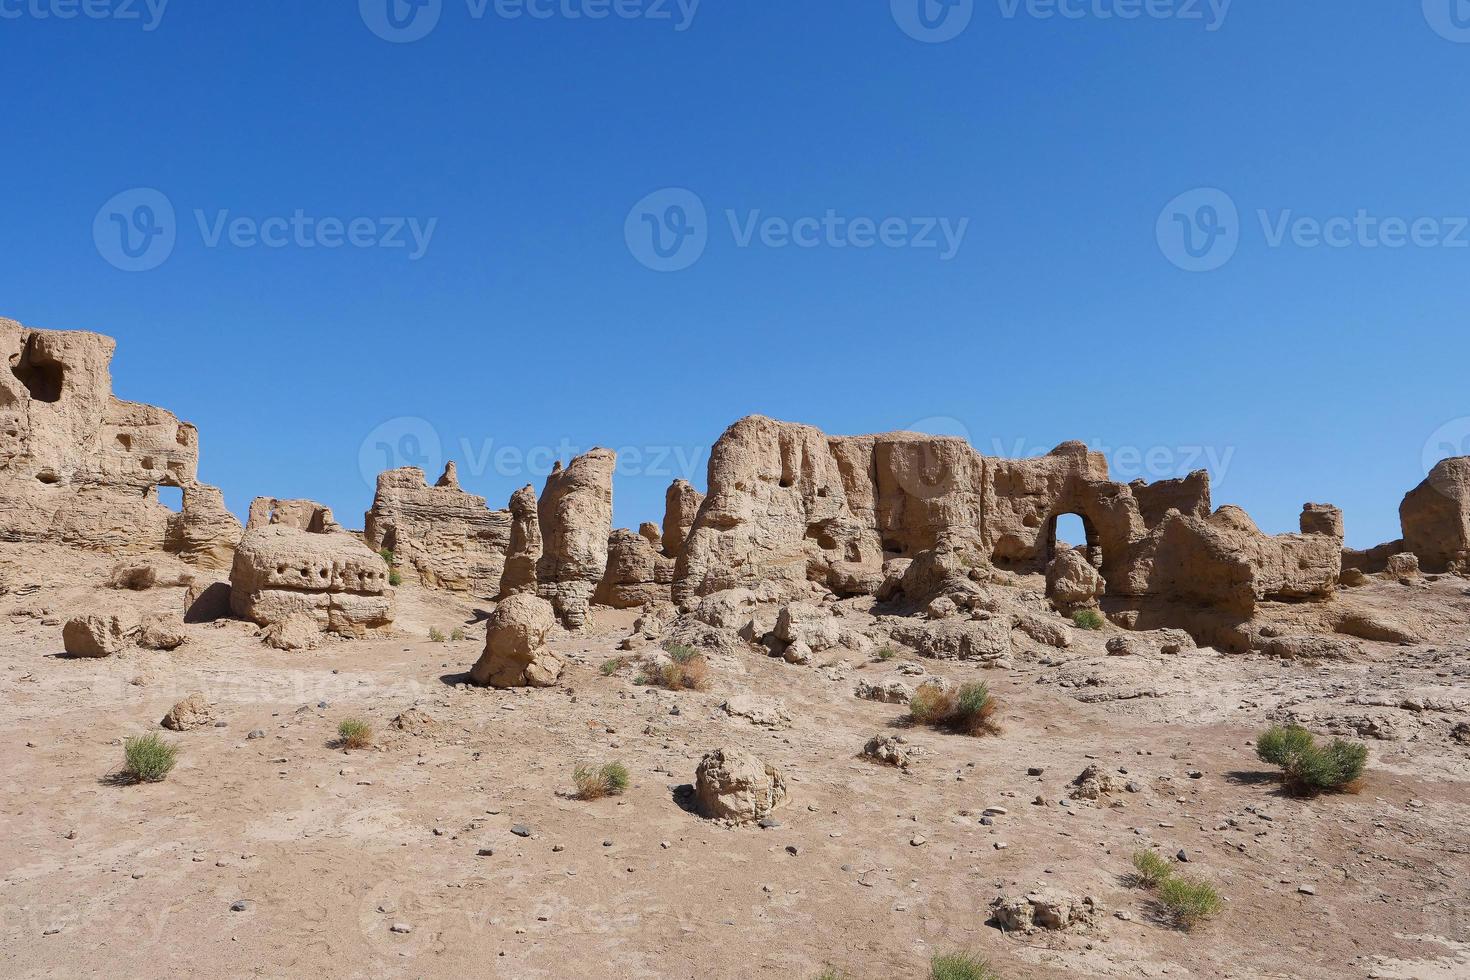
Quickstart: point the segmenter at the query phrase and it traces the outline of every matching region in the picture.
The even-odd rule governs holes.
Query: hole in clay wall
[[[159,502],[174,512],[181,512],[183,503],[183,491],[181,487],[173,486],[159,486],[157,490]]]
[[[1075,548],[1085,546],[1087,542],[1085,529],[1081,517],[1075,514],[1063,514],[1058,517],[1056,529],[1056,540],[1060,543],[1065,543]]]

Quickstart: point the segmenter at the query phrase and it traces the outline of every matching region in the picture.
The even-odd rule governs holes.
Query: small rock
[[[266,733],[260,729],[253,729],[246,735],[247,739],[252,740],[264,738]]]
[[[390,929],[393,933],[402,934],[407,934],[412,932],[412,926],[406,923],[399,922],[391,925]]]
[[[249,910],[252,906],[253,903],[247,900],[237,900],[230,905],[230,910],[236,912],[241,912]]]
[[[1299,886],[1297,890],[1299,894],[1311,896],[1316,894],[1316,890],[1314,886],[1304,884]]]
[[[524,838],[530,838],[532,835],[532,831],[528,826],[518,824],[511,827],[510,831],[513,835]]]
[[[1177,860],[1183,863],[1188,863],[1190,859],[1186,850],[1181,848],[1176,855]]]
[[[782,825],[779,821],[771,817],[767,817],[762,819],[758,822],[758,826],[762,829],[775,829],[781,827]]]

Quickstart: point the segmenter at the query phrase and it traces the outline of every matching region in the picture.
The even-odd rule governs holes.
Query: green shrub
[[[968,683],[956,689],[948,689],[936,684],[923,684],[910,699],[910,718],[915,723],[948,728],[967,735],[993,734],[1000,731],[993,718],[999,706],[984,683]]]
[[[1282,769],[1283,783],[1289,792],[1299,795],[1315,795],[1320,793],[1352,791],[1364,772],[1368,750],[1364,744],[1337,739],[1325,745],[1318,744],[1314,736],[1298,725],[1271,727],[1258,738],[1256,749],[1259,758]]]
[[[1168,860],[1154,850],[1139,850],[1132,857],[1132,864],[1135,870],[1135,878],[1138,884],[1146,888],[1153,888],[1172,877],[1173,867]]]
[[[886,662],[891,660],[898,656],[898,651],[891,645],[884,644],[878,651],[876,655],[877,659],[881,661]]]
[[[688,664],[700,655],[696,649],[687,645],[679,644],[672,644],[665,648],[665,652],[670,656],[675,663],[682,664]]]
[[[584,800],[593,800],[608,796],[621,795],[627,788],[630,782],[630,773],[621,762],[613,762],[596,769],[585,765],[578,765],[574,770],[573,779],[577,789],[577,798]]]
[[[457,642],[461,642],[467,639],[464,629],[457,627],[452,632],[450,636],[451,641]]]
[[[1285,766],[1291,757],[1314,745],[1316,739],[1305,729],[1296,725],[1279,726],[1274,724],[1258,737],[1256,745],[1256,753],[1261,760],[1277,766]]]
[[[1082,629],[1096,631],[1104,628],[1106,621],[1102,614],[1096,609],[1082,609],[1074,612],[1071,619],[1075,625]]]
[[[159,782],[165,779],[176,763],[177,747],[164,741],[158,734],[149,733],[144,735],[126,738],[124,742],[124,759],[123,776],[135,782]]]
[[[442,643],[446,642],[446,637],[444,633],[436,627],[430,629],[428,634],[430,642],[438,643]]]
[[[955,952],[935,955],[931,960],[929,980],[1000,980],[999,976],[989,967],[988,962],[976,954],[965,952]]]
[[[342,748],[351,749],[360,749],[368,747],[372,743],[373,731],[369,724],[359,719],[350,718],[342,721],[338,728],[338,743]]]
[[[1170,877],[1161,883],[1157,893],[1159,901],[1179,926],[1189,929],[1219,913],[1225,905],[1223,899],[1212,885],[1201,878],[1185,877]]]
[[[828,967],[815,976],[814,980],[852,980],[851,974],[844,970],[840,970],[834,967]]]
[[[402,579],[401,575],[397,569],[396,553],[391,549],[384,547],[378,553],[390,569],[388,579],[391,586],[396,587],[402,585]]]
[[[599,668],[599,672],[604,676],[613,676],[627,664],[627,658],[622,656],[615,656],[603,662]]]

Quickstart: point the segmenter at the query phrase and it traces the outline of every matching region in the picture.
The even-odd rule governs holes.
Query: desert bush
[[[1212,884],[1198,877],[1171,877],[1160,883],[1157,894],[1159,902],[1181,928],[1189,929],[1220,912],[1225,902]]]
[[[603,662],[599,668],[599,672],[604,676],[611,676],[615,674],[627,664],[627,658],[622,656],[615,656]]]
[[[1074,612],[1072,616],[1072,621],[1078,628],[1095,631],[1103,629],[1106,621],[1102,614],[1096,609],[1082,609]]]
[[[999,976],[989,967],[988,962],[976,954],[965,952],[953,952],[935,955],[931,960],[929,980],[1000,980]]]
[[[340,746],[347,749],[360,749],[368,747],[372,743],[373,731],[369,724],[359,719],[350,718],[342,721],[338,728],[338,741]]]
[[[436,643],[442,643],[446,642],[446,637],[444,633],[436,627],[429,629],[429,641]]]
[[[391,586],[396,587],[402,585],[402,579],[401,575],[397,569],[396,553],[391,549],[384,547],[378,553],[390,570],[388,578]]]
[[[1318,743],[1312,734],[1297,725],[1277,726],[1273,725],[1258,737],[1256,749],[1259,759],[1282,768],[1283,785],[1289,792],[1299,795],[1315,795],[1320,793],[1352,791],[1364,772],[1368,750],[1364,744],[1338,739],[1324,745]]]
[[[910,699],[910,719],[915,723],[947,728],[960,733],[973,736],[998,733],[999,729],[993,718],[999,705],[991,695],[985,683],[969,683],[952,690],[931,683],[922,685]]]
[[[451,641],[458,642],[466,640],[466,634],[463,628],[456,627],[451,633],[450,637]]]
[[[123,777],[135,782],[159,782],[165,779],[176,763],[177,747],[165,741],[156,734],[150,733],[144,735],[126,738],[123,745],[124,751]]]
[[[577,798],[584,800],[593,800],[608,796],[620,795],[629,787],[630,775],[626,767],[620,762],[613,762],[597,768],[580,764],[574,769],[573,778],[577,791]]]
[[[876,656],[878,660],[885,662],[889,661],[898,656],[898,652],[892,645],[886,644],[877,651]]]
[[[1165,857],[1152,850],[1139,850],[1132,855],[1132,864],[1135,870],[1135,878],[1138,884],[1146,888],[1154,888],[1173,876],[1173,867]]]
[[[852,980],[852,975],[844,970],[840,970],[834,967],[828,967],[814,977],[814,980]]]
[[[661,687],[672,691],[687,690],[705,690],[709,683],[709,664],[706,657],[691,647],[675,644],[665,650],[671,661],[660,664],[648,664],[634,682],[641,685]]]

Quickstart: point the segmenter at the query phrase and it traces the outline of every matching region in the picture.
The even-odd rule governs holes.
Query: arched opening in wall
[[[1048,566],[1063,546],[1080,549],[1091,565],[1100,569],[1102,565],[1102,551],[1100,541],[1095,528],[1085,516],[1070,512],[1053,516],[1049,522],[1046,542],[1045,559]]]
[[[38,363],[34,356],[34,337],[31,338],[23,352],[12,359],[11,368],[12,374],[23,383],[33,400],[54,404],[60,400],[64,382],[64,369],[62,364],[54,361],[42,361]]]
[[[183,488],[176,486],[161,485],[157,487],[158,502],[176,513],[181,513],[183,504]]]

